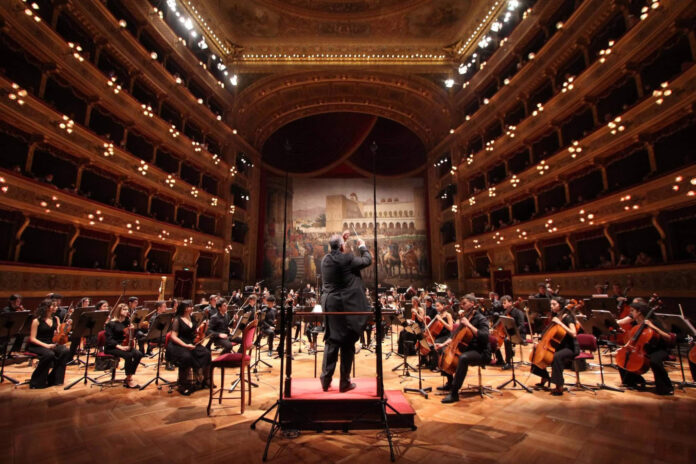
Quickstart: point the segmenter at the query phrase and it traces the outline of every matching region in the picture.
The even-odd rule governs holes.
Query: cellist
[[[451,313],[447,310],[448,300],[444,298],[437,298],[435,305],[436,312],[426,330],[430,330],[434,338],[436,346],[444,343],[451,338],[454,327],[454,321]],[[436,370],[438,362],[438,356],[441,350],[434,350],[429,353],[427,366],[432,370]]]
[[[469,293],[460,302],[460,306],[463,316],[459,318],[460,324],[456,331],[446,340],[441,343],[436,343],[435,347],[439,352],[452,342],[452,338],[460,331],[466,328],[471,330],[474,337],[460,356],[454,376],[444,372],[440,373],[448,378],[446,385],[437,388],[439,390],[450,391],[449,395],[442,399],[442,403],[453,403],[459,400],[458,393],[463,383],[470,365],[480,365],[488,362],[490,358],[489,325],[488,320],[481,312],[474,294]],[[438,301],[438,305],[443,304]]]
[[[525,315],[523,311],[515,306],[511,296],[507,295],[503,295],[500,299],[501,305],[503,311],[501,315],[511,317],[515,320],[515,323],[519,333],[523,340],[526,338],[527,330],[525,322]],[[503,370],[507,370],[511,368],[510,361],[512,357],[513,351],[512,343],[508,337],[506,337],[504,342],[505,350],[505,359],[503,364],[502,352],[501,354],[500,346],[495,354],[496,356],[497,365],[501,365]]]
[[[568,311],[562,318],[559,316],[564,306],[565,300],[560,297],[553,297],[550,302],[550,306],[553,316],[551,323],[560,325],[566,332],[566,334],[559,344],[553,356],[551,377],[546,369],[542,369],[532,363],[530,372],[541,377],[541,381],[534,386],[540,388],[544,388],[547,383],[553,383],[556,387],[550,392],[554,396],[561,396],[563,393],[564,380],[563,375],[563,370],[566,364],[579,354],[579,346],[576,339],[577,335],[576,320],[575,316]]]
[[[633,320],[632,325],[639,325],[645,321],[645,326],[651,328],[658,335],[651,342],[645,345],[645,350],[650,360],[650,368],[654,375],[656,390],[657,395],[673,395],[674,391],[672,383],[663,364],[668,357],[669,353],[668,344],[671,339],[670,334],[665,331],[658,320],[645,319],[646,315],[650,312],[650,307],[646,301],[642,298],[635,298],[630,305],[631,310],[629,317]],[[638,388],[643,389],[645,386],[645,380],[641,375],[618,368],[623,384],[630,388]]]

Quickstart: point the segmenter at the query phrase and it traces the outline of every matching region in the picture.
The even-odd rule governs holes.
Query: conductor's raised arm
[[[360,256],[354,256],[351,262],[351,270],[359,270],[370,266],[372,262],[372,258],[363,240],[359,240],[358,244],[359,248]]]

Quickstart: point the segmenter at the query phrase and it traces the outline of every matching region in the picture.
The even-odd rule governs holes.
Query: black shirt
[[[230,335],[228,312],[224,316],[218,313],[210,318],[207,333],[215,335],[216,337],[222,334]]]
[[[105,329],[105,349],[113,349],[118,345],[122,345],[124,341],[125,337],[125,332],[128,325],[124,322],[117,321],[111,320],[106,324]]]
[[[574,351],[580,351],[576,349],[576,338],[571,335],[570,333],[566,333],[557,350],[564,348],[568,348]],[[564,324],[569,327],[575,327],[576,322],[576,318],[571,314],[567,313],[560,319]]]
[[[178,337],[183,343],[188,344],[193,344],[196,336],[196,326],[192,321],[192,327],[183,321],[181,317],[176,317],[173,322],[172,326],[172,330],[177,332]]]
[[[477,329],[478,333],[467,346],[466,351],[474,350],[486,355],[486,354],[490,355],[489,326],[488,319],[480,311],[475,310],[469,321]],[[461,321],[458,327],[453,334],[452,337],[456,336],[459,332],[465,328],[465,326]]]
[[[53,319],[53,325],[49,326],[46,322],[44,318],[40,319],[36,335],[36,339],[46,344],[53,344],[53,338],[55,331],[59,326],[59,322],[58,318],[54,316]]]

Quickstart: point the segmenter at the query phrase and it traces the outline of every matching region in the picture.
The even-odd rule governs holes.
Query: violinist
[[[490,311],[495,315],[501,315],[499,314],[504,312],[503,307],[501,300],[499,296],[496,292],[489,292],[489,298],[491,302],[491,307]]]
[[[674,391],[672,383],[664,367],[664,361],[668,358],[669,352],[668,345],[671,339],[670,334],[665,331],[658,320],[648,319],[644,319],[650,311],[650,307],[646,301],[642,298],[635,298],[630,305],[631,310],[629,315],[626,319],[630,318],[632,321],[632,325],[639,325],[645,321],[645,326],[650,328],[656,333],[656,337],[649,343],[645,345],[645,350],[650,360],[650,368],[654,375],[656,390],[657,395],[673,395]],[[619,368],[619,372],[621,376],[623,384],[630,388],[643,389],[645,386],[645,380],[641,375]]]
[[[22,296],[18,294],[14,294],[10,296],[8,301],[8,305],[3,308],[0,312],[3,313],[9,313],[17,311],[20,311],[24,310],[22,303]]]
[[[275,334],[276,319],[277,311],[275,307],[276,298],[272,295],[269,295],[265,298],[266,304],[262,309],[265,315],[265,316],[259,325],[260,337],[261,339],[261,334],[265,335],[268,340],[268,355],[271,356],[273,349],[273,342]]]
[[[553,355],[552,372],[550,376],[546,369],[542,369],[533,364],[531,368],[532,373],[541,377],[541,381],[534,386],[541,389],[545,388],[547,384],[553,383],[556,387],[550,392],[554,396],[561,396],[563,393],[563,387],[564,383],[563,372],[564,366],[575,358],[579,353],[579,346],[577,342],[576,318],[570,311],[566,311],[564,315],[560,316],[565,300],[560,297],[553,297],[550,302],[550,306],[553,316],[551,323],[561,325],[566,332],[566,335],[561,341]]]
[[[502,306],[502,315],[513,318],[517,327],[519,333],[523,340],[526,338],[527,330],[525,322],[525,315],[523,311],[515,306],[513,302],[512,297],[508,295],[505,295],[499,299]],[[502,354],[499,347],[495,354],[497,362],[496,365],[502,365],[502,370],[507,370],[511,368],[510,360],[511,360],[513,353],[512,343],[508,337],[506,337],[504,342],[505,346],[505,359],[503,364]]]
[[[133,389],[141,387],[136,384],[133,378],[140,361],[143,356],[142,352],[135,348],[135,340],[130,340],[130,337],[135,337],[135,328],[127,321],[129,313],[128,305],[121,303],[112,309],[107,323],[105,327],[105,340],[104,352],[112,356],[124,359],[125,363],[125,371],[126,377],[124,381],[124,387]]]
[[[460,303],[463,316],[459,318],[460,324],[456,331],[446,340],[442,342],[436,342],[435,348],[441,351],[452,342],[452,338],[460,331],[468,328],[473,334],[473,338],[459,357],[456,371],[454,376],[443,371],[441,374],[447,377],[447,384],[438,388],[438,390],[450,391],[449,395],[442,399],[442,403],[453,403],[459,400],[459,391],[464,381],[470,365],[480,365],[488,363],[490,359],[489,325],[488,320],[481,312],[474,294],[470,293],[464,296]],[[438,301],[438,305],[443,304]]]
[[[193,369],[198,385],[202,388],[208,387],[209,377],[209,367],[211,360],[210,351],[200,344],[194,344],[197,328],[191,318],[193,303],[189,300],[179,303],[172,325],[169,342],[167,346],[167,357],[179,365],[179,392],[185,395],[192,393],[196,386],[187,385],[183,379],[188,368]]]
[[[232,350],[234,345],[230,338],[230,332],[229,328],[230,322],[227,303],[224,299],[220,299],[217,303],[216,308],[216,313],[210,317],[207,334],[213,335],[213,341],[216,347],[223,347],[222,354],[230,353]]]
[[[31,377],[30,388],[37,389],[55,385],[63,385],[66,366],[70,358],[70,351],[64,346],[53,343],[53,337],[59,326],[59,319],[55,314],[58,306],[56,302],[50,299],[45,299],[39,305],[35,314],[35,318],[31,324],[29,339],[26,350],[39,356],[39,362]]]
[[[450,309],[455,313],[457,313],[459,309],[459,302],[456,297],[454,293],[451,289],[448,288],[446,292],[447,294],[447,305],[448,309]]]
[[[222,300],[219,296],[215,294],[211,294],[208,300],[209,304],[205,307],[204,306],[203,310],[205,313],[206,311],[210,318],[211,317],[216,314],[217,310],[217,304],[219,300]]]

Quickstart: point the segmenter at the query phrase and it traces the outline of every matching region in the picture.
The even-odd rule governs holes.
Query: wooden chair
[[[248,404],[251,404],[252,389],[251,384],[251,371],[250,367],[253,344],[258,322],[254,319],[244,328],[242,339],[242,349],[237,353],[229,353],[221,355],[211,361],[209,380],[210,378],[209,401],[206,414],[210,415],[213,398],[217,393],[218,397],[218,403],[221,404],[223,399],[241,399],[241,414],[243,414],[245,409],[245,399],[247,385],[249,389],[248,400]],[[224,397],[223,393],[225,389],[225,368],[240,368],[240,374],[241,397]],[[221,373],[220,386],[216,391],[213,382],[215,368],[219,368]]]

